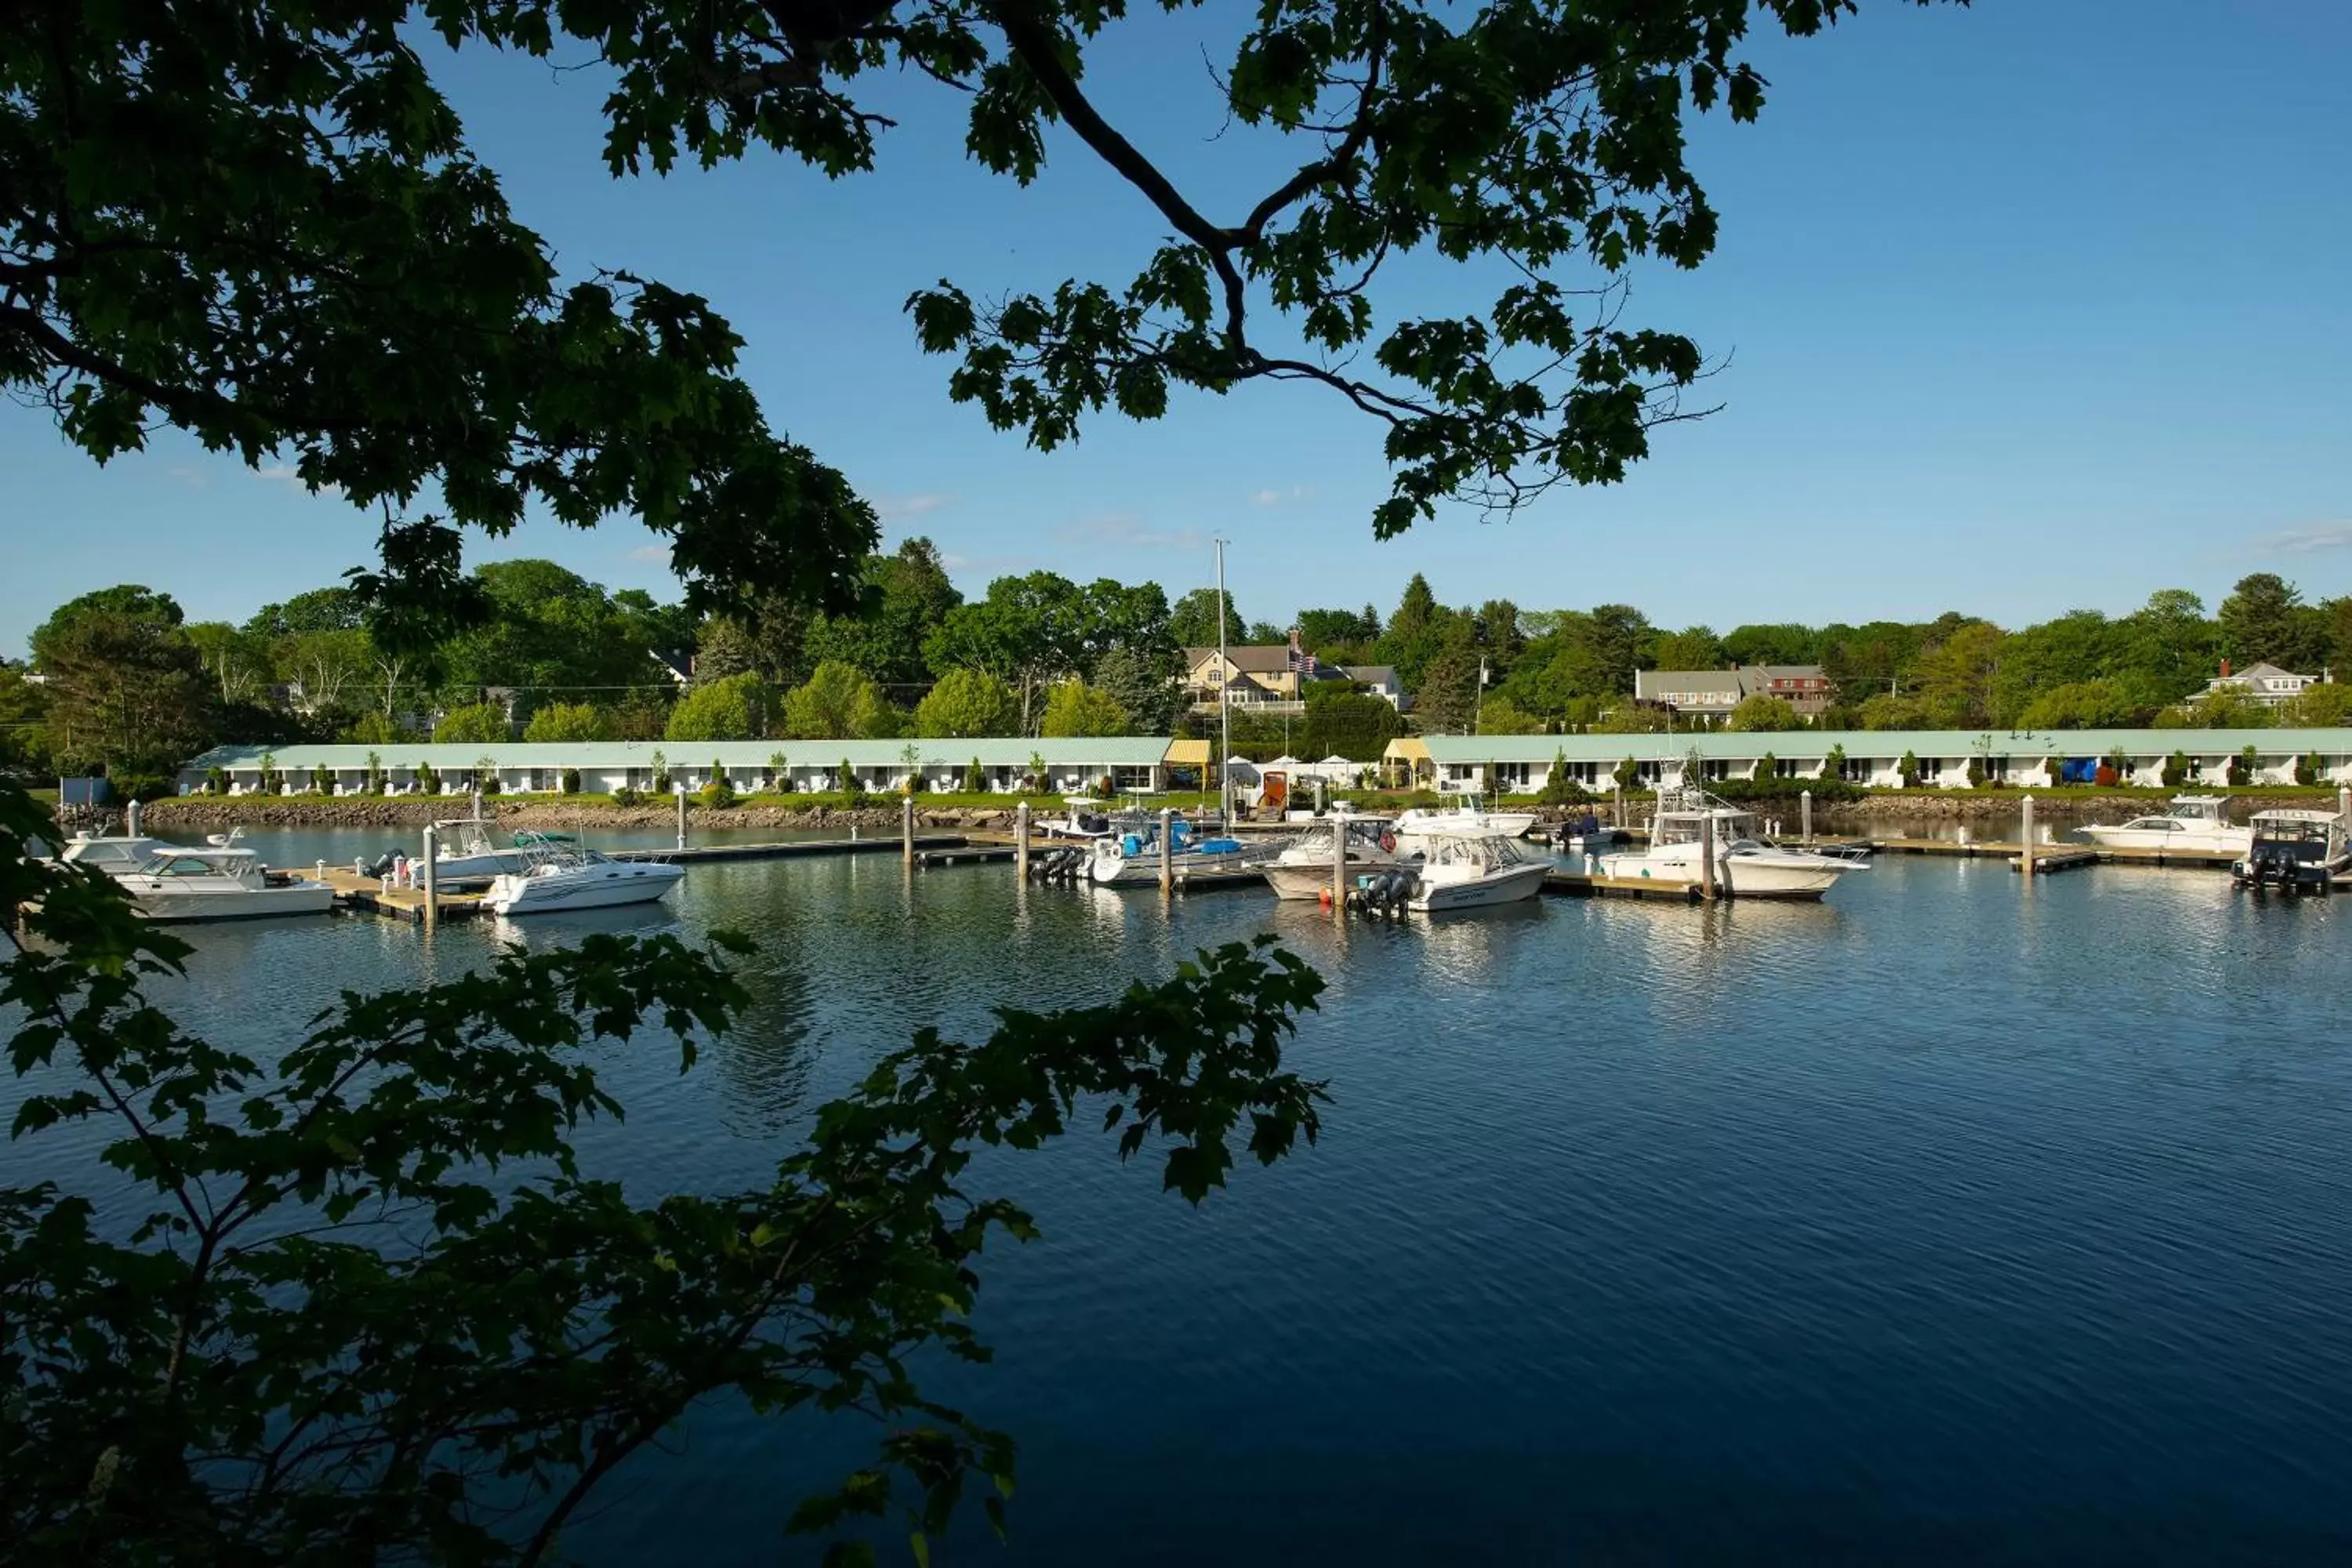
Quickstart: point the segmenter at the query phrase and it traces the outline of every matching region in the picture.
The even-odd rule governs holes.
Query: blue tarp
[[[2095,784],[2098,763],[2097,759],[2084,758],[2069,758],[2062,763],[2061,782],[2067,784]]]

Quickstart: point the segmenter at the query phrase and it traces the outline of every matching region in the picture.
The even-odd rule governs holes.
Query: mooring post
[[[908,795],[902,798],[902,820],[901,826],[902,847],[902,863],[911,866],[914,860],[914,842],[915,811],[913,796]]]
[[[2022,798],[2021,826],[2021,850],[2020,865],[2021,873],[2030,879],[2034,873],[2036,852],[2036,806],[2034,797],[2028,794]]]
[[[1805,843],[1810,844],[1813,841],[1812,813],[1812,793],[1808,789],[1801,792],[1801,837]]]
[[[1331,893],[1335,913],[1345,914],[1349,887],[1348,877],[1348,824],[1343,818],[1329,818],[1335,840],[1332,889]]]
[[[126,804],[126,835],[134,838],[142,836],[142,805],[135,797]]]
[[[435,927],[437,917],[437,879],[438,831],[435,825],[428,823],[423,831],[424,888],[423,915],[425,926],[429,930]]]
[[[676,785],[677,816],[676,838],[676,847],[682,852],[687,847],[687,795],[684,784]]]
[[[1623,784],[1620,782],[1615,784],[1612,823],[1612,827],[1623,832],[1629,826],[1625,814],[1625,800]]]
[[[2348,819],[2352,819],[2352,785],[2339,786],[2338,796],[2339,814]]]
[[[1015,814],[1015,851],[1016,879],[1024,882],[1027,881],[1029,871],[1031,816],[1030,804],[1024,799],[1017,803]]]
[[[1163,897],[1172,895],[1174,884],[1172,851],[1172,832],[1173,814],[1171,808],[1162,807],[1159,815],[1158,854],[1159,865],[1159,885]]]
[[[1701,858],[1701,894],[1704,900],[1714,901],[1717,896],[1716,854],[1716,819],[1711,811],[1702,816],[1700,836]]]

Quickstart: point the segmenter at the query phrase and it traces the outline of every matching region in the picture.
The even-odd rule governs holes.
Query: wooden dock
[[[425,892],[421,888],[386,887],[381,879],[362,876],[348,867],[327,866],[323,879],[335,889],[337,908],[420,923],[424,919]],[[437,915],[442,920],[471,919],[486,914],[483,890],[439,891]]]
[[[1556,868],[1548,875],[1541,889],[1545,894],[1568,897],[1644,899],[1674,902],[1696,903],[1701,900],[1701,889],[1696,884],[1647,878],[1616,878]]]

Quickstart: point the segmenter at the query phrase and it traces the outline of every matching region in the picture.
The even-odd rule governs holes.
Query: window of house
[[[1498,788],[1514,791],[1523,791],[1528,786],[1529,764],[1523,763],[1498,763],[1494,765],[1494,778]]]
[[[1663,765],[1660,762],[1651,761],[1638,763],[1636,768],[1637,781],[1642,784],[1654,785],[1659,782],[1663,773]]]
[[[1729,776],[1729,765],[1727,762],[1711,759],[1703,761],[1701,777],[1707,781],[1722,781]]]

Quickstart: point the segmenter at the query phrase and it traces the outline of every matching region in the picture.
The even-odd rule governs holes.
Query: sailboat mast
[[[1224,541],[1220,537],[1215,539],[1218,638],[1220,681],[1220,735],[1218,768],[1221,820],[1231,823],[1229,690],[1230,681],[1226,636],[1227,606],[1224,575]]]

